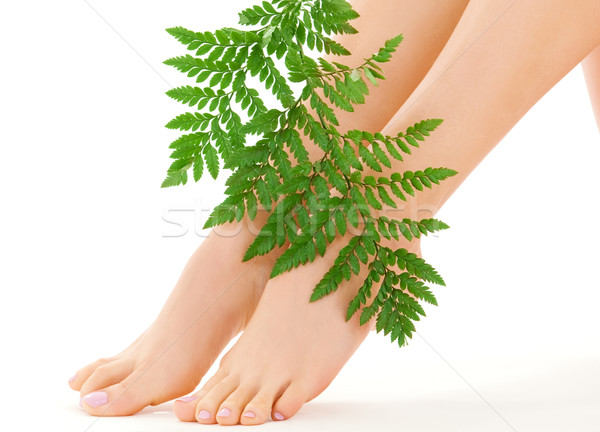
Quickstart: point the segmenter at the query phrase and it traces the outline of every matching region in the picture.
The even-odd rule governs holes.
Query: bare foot
[[[348,322],[344,321],[349,301],[354,297],[360,282],[358,277],[343,283],[335,293],[313,303],[308,303],[313,288],[334,261],[341,246],[331,245],[323,258],[272,279],[267,285],[252,320],[236,344],[224,357],[217,372],[199,392],[184,401],[176,401],[173,409],[181,421],[197,421],[204,424],[232,425],[236,424],[253,425],[262,424],[270,418],[278,421],[288,419],[297,413],[303,404],[319,395],[331,382],[368,334],[373,325],[359,326],[358,313]],[[411,249],[415,250],[418,244],[414,244]]]
[[[71,388],[80,392],[82,407],[92,415],[116,416],[134,414],[146,406],[159,404],[193,391],[211,365],[229,341],[245,327],[253,313],[267,281],[273,262],[269,255],[247,263],[240,262],[247,247],[254,238],[248,230],[238,225],[220,229],[219,234],[212,232],[190,259],[173,291],[155,322],[129,347],[116,356],[99,360],[79,370],[69,382]],[[237,228],[240,232],[232,236]]]

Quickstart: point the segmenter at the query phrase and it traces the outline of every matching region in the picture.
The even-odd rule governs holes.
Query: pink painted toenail
[[[231,414],[231,410],[227,408],[223,408],[218,414],[219,417],[227,417]]]
[[[74,375],[70,378],[69,379],[69,383],[73,382],[75,381],[77,376],[75,375]]]
[[[108,402],[108,397],[107,393],[101,391],[97,391],[89,394],[82,398],[82,401],[86,402],[90,407],[95,408],[103,405]]]
[[[210,414],[208,411],[204,410],[203,410],[199,412],[197,416],[198,419],[206,420],[210,418]]]
[[[251,411],[247,411],[244,415],[244,417],[250,418],[254,418],[256,417],[255,413]]]
[[[278,412],[276,412],[275,411],[274,416],[275,419],[280,421],[285,419],[283,415]]]
[[[177,399],[176,400],[176,401],[180,401],[186,403],[188,403],[197,399],[196,396],[183,396],[185,397],[181,397]]]

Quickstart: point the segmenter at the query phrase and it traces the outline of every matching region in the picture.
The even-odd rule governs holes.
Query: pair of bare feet
[[[79,370],[69,381],[71,388],[80,392],[82,406],[88,413],[98,416],[113,416],[134,414],[148,405],[155,405],[180,397],[174,404],[174,410],[179,420],[213,424],[233,425],[237,424],[254,425],[263,423],[270,418],[277,421],[286,420],[296,414],[303,404],[319,395],[330,383],[368,334],[371,325],[360,326],[357,317],[347,323],[345,317],[347,305],[357,290],[359,281],[351,280],[335,294],[313,303],[308,303],[313,288],[332,263],[339,249],[333,243],[323,258],[269,281],[268,277],[277,252],[243,263],[242,257],[253,238],[248,229],[242,229],[237,233],[229,232],[211,233],[191,258],[166,304],[154,323],[128,348],[116,356],[99,360]],[[225,354],[215,375],[196,394],[185,396],[195,389],[208,369],[231,339],[242,331],[242,335],[230,351]]]

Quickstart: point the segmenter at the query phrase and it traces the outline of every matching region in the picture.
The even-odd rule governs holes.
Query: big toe
[[[142,377],[138,374],[134,373],[123,381],[95,391],[86,395],[81,398],[81,406],[90,414],[96,416],[122,416],[135,414],[146,406],[152,403],[150,396],[152,393],[152,388],[145,388],[145,383],[137,381]]]

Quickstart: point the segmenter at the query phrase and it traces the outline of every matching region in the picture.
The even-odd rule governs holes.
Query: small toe
[[[200,390],[190,396],[186,396],[176,399],[173,406],[174,413],[180,421],[189,422],[193,422],[197,421],[196,416],[196,408],[198,401],[202,398],[219,383],[221,382],[226,375],[222,369],[219,369],[203,386]]]
[[[201,387],[201,390],[196,393],[195,396],[202,397],[206,394],[211,390],[225,378],[227,377],[227,373],[222,369],[218,369],[216,373]]]
[[[220,406],[227,397],[237,389],[239,380],[231,376],[228,376],[218,383],[199,400],[196,408],[195,417],[198,422],[204,424],[213,424],[217,422],[216,417]]]
[[[221,404],[217,411],[216,422],[222,425],[234,425],[239,423],[242,412],[247,404],[252,398],[256,392],[254,387],[240,386],[227,397]]]
[[[285,391],[273,406],[272,413],[271,415],[273,420],[278,421],[286,420],[294,416],[300,409],[307,399],[303,389],[300,384],[292,383]]]
[[[240,418],[240,423],[244,425],[257,425],[265,423],[269,419],[274,402],[281,393],[274,386],[263,386],[259,392],[247,403]]]
[[[69,379],[68,384],[73,390],[80,391],[84,383],[93,372],[99,367],[107,364],[113,361],[113,358],[101,358],[94,362],[89,364],[84,367],[80,369]]]
[[[85,381],[81,387],[80,394],[84,396],[96,390],[108,387],[121,381],[129,375],[133,370],[133,366],[130,362],[123,360],[117,360],[97,367],[89,377]]]

